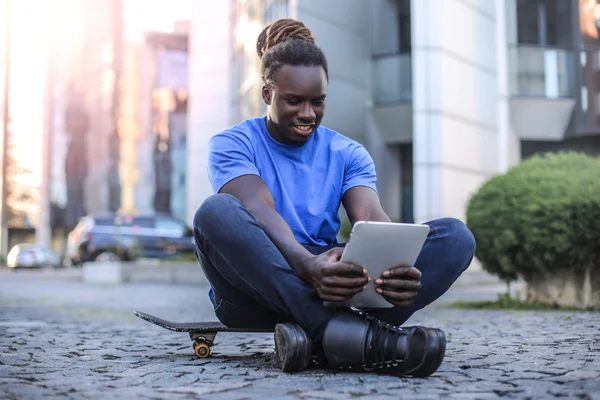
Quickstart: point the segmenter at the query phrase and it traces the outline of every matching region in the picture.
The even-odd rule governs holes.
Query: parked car
[[[60,257],[50,249],[32,244],[24,243],[15,245],[9,252],[7,256],[7,266],[10,268],[20,268],[18,267],[31,268],[58,267],[60,264]]]
[[[176,256],[183,253],[195,253],[195,245],[192,230],[182,222],[169,216],[155,215],[142,215],[138,216],[122,215],[97,216],[91,215],[82,218],[73,231],[68,234],[66,257],[74,266],[89,261],[130,261],[140,257],[155,258],[167,258]]]

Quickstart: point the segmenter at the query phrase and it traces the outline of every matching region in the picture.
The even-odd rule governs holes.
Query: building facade
[[[599,38],[600,14],[597,0],[290,0],[231,0],[220,2],[196,2],[192,15],[192,29],[190,37],[190,89],[188,130],[187,221],[191,220],[196,209],[211,192],[206,170],[207,143],[211,136],[245,118],[262,115],[265,109],[261,102],[259,61],[255,52],[255,41],[260,30],[272,20],[286,16],[301,20],[309,27],[328,58],[330,75],[327,109],[323,124],[365,145],[374,159],[378,173],[378,187],[383,207],[394,220],[421,222],[445,216],[464,219],[466,204],[476,189],[493,175],[504,172],[521,159],[539,151],[575,149],[594,154],[600,153]]]
[[[64,35],[69,37],[70,41],[59,43],[56,47],[56,60],[61,62],[55,67],[53,102],[53,115],[50,194],[53,227],[71,229],[77,224],[80,217],[89,213],[115,212],[120,208],[121,198],[120,166],[121,154],[121,137],[119,133],[120,105],[123,101],[120,82],[122,77],[124,48],[122,10],[120,0],[113,0],[98,4],[90,0],[80,1],[67,0],[67,4],[74,18],[65,22]]]
[[[54,102],[55,112],[53,133],[51,199],[53,206],[52,226],[72,229],[83,215],[112,213],[137,214],[165,213],[184,220],[186,210],[185,197],[187,110],[187,25],[178,24],[174,33],[148,32],[134,39],[125,36],[126,23],[123,19],[123,5],[121,0],[99,3],[89,0],[73,2],[71,11],[80,17],[70,27],[69,36],[75,38],[60,59],[64,60],[54,77],[56,92]]]

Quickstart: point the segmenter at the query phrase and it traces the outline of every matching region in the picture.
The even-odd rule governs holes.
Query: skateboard
[[[272,333],[275,329],[265,329],[247,328],[229,327],[217,321],[211,322],[176,322],[170,321],[138,311],[134,311],[134,315],[148,322],[168,330],[179,332],[188,332],[193,344],[194,353],[200,358],[208,358],[211,354],[211,348],[214,344],[215,336],[220,332],[240,332],[263,333]]]

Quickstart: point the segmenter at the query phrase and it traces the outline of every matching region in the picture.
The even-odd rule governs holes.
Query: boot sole
[[[422,328],[426,331],[427,341],[426,350],[424,357],[419,366],[412,370],[409,374],[415,377],[424,378],[429,376],[436,372],[442,362],[445,355],[446,341],[445,333],[439,329],[431,328]]]
[[[279,323],[275,329],[274,337],[276,354],[276,359],[278,367],[284,372],[288,373],[301,371],[306,369],[311,361],[312,351],[312,343],[302,328],[295,324],[295,329],[288,327],[284,327]],[[286,336],[293,336],[289,338],[289,344]]]

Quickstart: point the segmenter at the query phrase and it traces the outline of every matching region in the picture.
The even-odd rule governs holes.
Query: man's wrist
[[[305,251],[300,251],[293,256],[292,260],[288,260],[289,264],[299,277],[309,283],[311,283],[311,278],[310,265],[312,260],[315,256],[306,249],[302,248]]]

